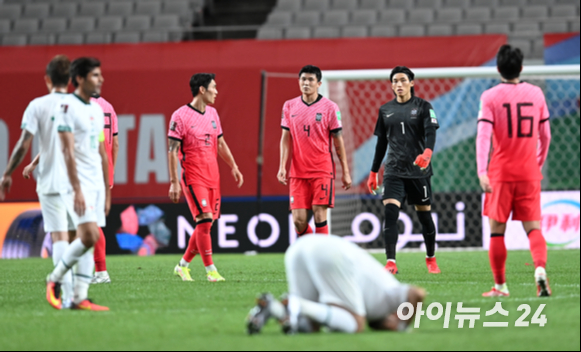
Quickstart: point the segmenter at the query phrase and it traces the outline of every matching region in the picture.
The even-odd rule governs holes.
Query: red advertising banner
[[[221,117],[225,137],[245,178],[245,185],[238,190],[224,163],[220,163],[222,178],[221,184],[223,196],[255,196],[257,191],[257,168],[258,138],[261,99],[261,71],[297,73],[305,64],[315,64],[324,70],[388,68],[396,66],[425,67],[479,66],[493,58],[499,46],[506,42],[506,37],[499,35],[422,38],[371,38],[359,39],[264,41],[247,40],[235,41],[208,41],[160,44],[31,47],[0,47],[0,161],[0,168],[4,169],[11,151],[19,138],[22,114],[31,100],[47,93],[43,79],[45,66],[56,54],[66,54],[72,59],[82,56],[95,56],[101,60],[105,82],[102,95],[113,104],[119,117],[119,134],[120,146],[114,193],[114,202],[168,202],[169,175],[167,167],[167,128],[172,112],[191,101],[189,78],[196,72],[215,72],[219,92],[216,107]],[[284,86],[274,89],[268,96],[263,195],[286,195],[288,190],[277,183],[280,110],[284,101],[300,94],[297,84],[290,79]],[[27,181],[19,177],[22,166],[15,173],[13,186],[8,201],[32,201],[37,199],[34,181]],[[31,161],[30,155],[25,158],[24,164]]]

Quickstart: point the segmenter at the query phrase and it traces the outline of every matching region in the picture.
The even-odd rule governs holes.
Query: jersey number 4
[[[532,107],[534,103],[517,103],[517,119],[518,125],[517,134],[517,138],[531,138],[533,135],[533,124],[534,118],[531,116],[522,116],[522,107]],[[508,128],[508,132],[509,138],[513,138],[513,130],[512,111],[510,103],[507,103],[502,106],[506,108],[507,114]],[[522,125],[524,121],[529,121],[529,129],[525,134],[523,131]]]

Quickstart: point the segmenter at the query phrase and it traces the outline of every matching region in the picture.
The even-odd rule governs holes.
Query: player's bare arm
[[[23,171],[23,178],[28,179],[30,179],[31,176],[34,171],[38,165],[40,160],[40,153],[39,153],[30,164],[25,167]]]
[[[108,217],[111,206],[111,191],[109,183],[109,166],[108,157],[104,141],[100,142],[99,151],[102,161],[102,166],[105,188],[106,195],[105,208],[105,213]],[[104,140],[104,135],[103,138]]]
[[[218,138],[218,154],[231,169],[232,174],[234,178],[237,183],[237,187],[239,188],[243,185],[244,181],[243,176],[239,170],[237,165],[231,152],[223,136]]]
[[[342,178],[343,188],[346,190],[350,189],[352,184],[352,180],[350,175],[344,143],[342,130],[339,130],[332,133],[333,138],[336,152],[338,157],[339,157],[342,169],[342,174],[343,174]]]
[[[77,172],[74,149],[74,136],[72,132],[59,132],[59,136],[60,138],[69,180],[72,186],[74,193],[74,211],[80,216],[84,215],[86,208],[85,200],[81,188]]]
[[[0,181],[0,200],[5,200],[5,194],[9,192],[12,184],[12,180],[11,176],[14,171],[20,164],[27,153],[29,149],[32,142],[34,136],[29,132],[27,130],[23,130],[20,138],[15,147],[11,156],[7,167]]]
[[[170,184],[169,197],[173,203],[178,203],[181,193],[181,189],[177,167],[178,167],[178,151],[181,146],[181,141],[171,138],[168,139],[169,144],[168,157],[170,178],[171,186]]]
[[[283,129],[280,145],[280,162],[279,169],[277,177],[279,182],[284,185],[288,185],[287,168],[288,163],[290,154],[291,146],[291,135],[289,130]]]

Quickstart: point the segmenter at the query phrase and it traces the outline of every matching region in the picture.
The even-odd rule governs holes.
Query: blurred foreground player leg
[[[327,210],[334,207],[335,191],[335,176],[336,172],[330,142],[330,136],[332,136],[336,152],[341,162],[343,188],[347,191],[351,186],[351,181],[342,133],[341,112],[335,103],[319,94],[322,76],[321,71],[318,67],[309,65],[302,68],[299,74],[299,85],[302,95],[286,102],[283,107],[281,126],[283,130],[280,145],[280,163],[277,177],[279,182],[286,186],[290,183],[290,206],[296,231],[299,236],[313,233],[322,234],[329,234]],[[308,210],[312,210],[315,218],[315,230],[311,229],[308,223]],[[292,155],[290,176],[287,176],[287,166],[292,149]]]
[[[522,69],[523,55],[520,49],[505,45],[500,48],[497,56],[498,70],[502,77],[502,83],[484,92],[481,99],[481,111],[478,119],[477,150],[477,166],[481,187],[486,194],[483,214],[489,217],[491,233],[489,256],[495,284],[491,291],[484,293],[483,296],[495,297],[509,295],[505,274],[505,265],[507,254],[504,238],[508,219],[512,211],[513,220],[521,220],[529,239],[531,252],[535,268],[535,279],[538,296],[550,296],[551,292],[545,268],[547,260],[547,246],[540,227],[541,211],[540,199],[542,174],[541,170],[547,156],[551,137],[549,121],[549,113],[543,92],[539,87],[520,81],[519,77]],[[491,160],[489,165],[490,142],[492,137],[494,142]]]
[[[293,333],[309,333],[318,332],[323,326],[335,332],[352,333],[363,332],[366,323],[374,330],[405,331],[413,319],[414,315],[405,320],[400,320],[396,313],[402,303],[410,303],[414,308],[414,314],[418,303],[424,301],[425,290],[400,283],[374,258],[357,246],[336,236],[325,236],[315,235],[299,238],[285,253],[285,264],[289,291],[288,300],[284,302],[276,301],[269,293],[259,297],[258,304],[250,313],[247,319],[247,329],[250,334],[258,333],[271,317],[283,325],[283,331]]]
[[[387,263],[385,268],[392,274],[397,274],[396,257],[396,247],[398,239],[398,222],[400,209],[405,199],[414,206],[421,224],[427,253],[426,262],[429,274],[440,274],[435,255],[436,232],[431,213],[432,192],[431,187],[432,166],[430,162],[436,139],[436,131],[439,127],[437,116],[430,103],[416,96],[414,90],[414,74],[408,67],[398,66],[391,73],[392,88],[396,98],[380,107],[378,119],[374,133],[377,137],[376,151],[368,182],[369,192],[376,194],[378,187],[378,173],[389,143],[390,147],[384,169],[384,189],[382,197],[384,206],[385,222],[384,234],[385,238]]]
[[[109,181],[111,190],[114,184],[114,174],[119,146],[118,137],[118,124],[116,112],[111,104],[99,95],[95,95],[90,99],[101,106],[104,113],[105,121],[104,129],[105,139],[105,145],[108,158],[109,170]],[[103,230],[99,227],[100,237],[95,246],[94,250],[95,270],[95,274],[92,280],[91,284],[110,283],[110,277],[107,271],[106,260],[106,239]]]
[[[69,179],[73,192],[65,196],[65,201],[69,214],[77,214],[73,220],[77,223],[77,239],[73,241],[63,254],[61,259],[52,273],[48,275],[46,298],[50,305],[57,309],[61,309],[62,303],[56,291],[57,284],[67,272],[74,268],[75,275],[73,309],[81,310],[104,311],[109,308],[96,305],[88,299],[88,292],[93,273],[94,261],[92,249],[99,237],[99,227],[105,226],[105,218],[110,206],[110,190],[108,180],[108,162],[104,144],[104,118],[102,109],[89,99],[94,93],[99,93],[104,80],[101,74],[100,63],[96,58],[79,58],[72,63],[71,72],[75,93],[67,96],[55,110],[55,115]]]
[[[23,173],[24,178],[29,179],[36,167],[40,164],[37,181],[37,192],[41,206],[45,232],[50,232],[53,243],[52,259],[55,267],[69,245],[69,237],[68,230],[74,230],[74,224],[70,221],[61,195],[71,191],[70,184],[61,181],[67,175],[55,121],[52,117],[55,109],[66,96],[68,85],[70,81],[70,61],[65,55],[58,55],[47,65],[45,77],[45,81],[49,94],[32,101],[26,109],[21,126],[23,131],[0,181],[0,200],[4,199],[5,191],[9,190],[12,182],[11,175],[22,161],[30,146],[34,136],[39,136],[40,152],[31,163],[25,169]],[[60,282],[63,307],[70,308],[73,298],[72,273],[67,273]]]
[[[184,281],[193,281],[190,273],[189,264],[197,254],[201,255],[206,271],[207,280],[211,282],[226,281],[219,273],[212,259],[212,242],[210,233],[213,222],[220,217],[221,198],[220,191],[220,177],[217,159],[218,154],[230,168],[238,187],[242,186],[243,178],[229,148],[224,139],[220,119],[216,110],[208,104],[214,104],[218,93],[214,74],[206,73],[199,73],[191,77],[190,86],[193,97],[192,102],[175,111],[172,116],[168,132],[169,144],[168,160],[171,183],[169,197],[174,203],[178,203],[182,190],[185,196],[192,215],[196,222],[195,230],[191,237],[185,255],[174,269],[174,274],[178,276]],[[177,175],[178,159],[182,162],[182,178]]]

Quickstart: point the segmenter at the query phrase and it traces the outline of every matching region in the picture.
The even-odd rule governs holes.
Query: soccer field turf
[[[429,291],[428,302],[454,302],[449,329],[443,329],[444,317],[434,322],[422,317],[420,328],[409,333],[367,332],[357,336],[325,333],[307,336],[284,336],[275,322],[270,322],[261,335],[249,336],[245,333],[244,320],[258,292],[269,291],[278,296],[286,291],[283,255],[215,255],[215,262],[227,282],[211,284],[205,281],[201,260],[197,257],[191,265],[194,282],[183,282],[172,274],[180,256],[157,256],[153,257],[113,256],[108,258],[108,267],[113,284],[91,286],[90,295],[96,302],[111,307],[111,312],[100,313],[53,310],[45,300],[44,278],[52,266],[51,260],[0,260],[1,279],[0,285],[0,350],[346,350],[580,350],[580,252],[576,250],[549,251],[548,271],[554,296],[545,299],[537,298],[531,263],[530,254],[525,251],[508,252],[507,275],[511,298],[485,299],[480,296],[493,285],[486,252],[440,252],[437,257],[443,273],[437,276],[427,275],[422,253],[402,253],[398,256],[399,280],[424,287]],[[530,321],[540,303],[545,303],[546,326],[515,327],[515,321],[523,314],[516,309],[522,304],[531,304],[532,312],[525,321]],[[482,307],[475,329],[458,328],[458,321],[454,320],[457,302],[464,302],[464,307]],[[509,328],[483,328],[484,321],[503,321],[502,316],[485,317],[485,312],[493,307],[498,300],[509,313]]]

